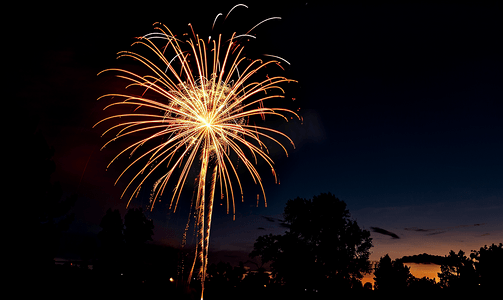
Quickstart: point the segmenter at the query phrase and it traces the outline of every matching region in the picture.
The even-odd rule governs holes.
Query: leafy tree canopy
[[[461,250],[457,253],[451,250],[445,260],[444,264],[441,265],[441,272],[437,274],[440,280],[440,284],[443,288],[447,288],[459,290],[467,290],[476,288],[478,285],[478,277],[475,271],[473,261],[465,255],[465,253]]]
[[[375,288],[380,291],[388,292],[400,290],[404,290],[406,288],[413,277],[410,272],[410,268],[404,265],[402,261],[398,260],[392,261],[388,254],[381,258],[375,267],[374,272]]]
[[[125,227],[124,232],[124,236],[126,243],[132,246],[143,244],[148,241],[152,241],[153,230],[154,226],[152,220],[147,219],[141,208],[132,208],[134,209],[129,209],[124,218],[124,223]]]
[[[284,223],[290,229],[283,235],[272,235],[260,236],[256,241],[251,257],[260,257],[263,263],[271,262],[271,266],[276,282],[282,283],[307,290],[320,290],[334,288],[334,284],[340,287],[350,287],[361,279],[365,273],[370,271],[369,252],[372,245],[369,231],[363,230],[358,226],[357,222],[351,219],[345,202],[340,200],[330,193],[323,193],[310,199],[297,198],[287,202],[284,212]]]
[[[501,273],[503,269],[503,243],[499,243],[499,245],[493,244],[489,247],[486,245],[482,247],[477,251],[472,250],[470,256],[474,261],[476,271],[479,276],[480,284],[481,288],[486,289],[496,289],[497,286],[499,286],[501,279]]]

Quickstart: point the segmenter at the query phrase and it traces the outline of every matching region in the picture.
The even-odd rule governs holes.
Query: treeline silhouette
[[[153,220],[148,220],[140,208],[128,209],[123,221],[118,210],[108,210],[100,224],[102,230],[98,233],[97,243],[82,241],[81,261],[69,261],[62,264],[57,264],[53,256],[51,264],[33,264],[28,270],[38,275],[31,277],[31,284],[35,284],[37,293],[59,299],[87,297],[99,294],[114,297],[130,299],[142,296],[155,296],[159,291],[168,292],[173,295],[179,294],[182,299],[184,294],[189,295],[184,285],[176,286],[173,281],[177,278],[177,268],[182,252],[175,248],[146,243],[152,240],[153,230]],[[30,261],[35,262],[31,257]]]
[[[454,296],[454,295],[466,297],[470,295],[480,295],[484,294],[488,295],[494,293],[500,289],[498,285],[503,278],[503,244],[499,243],[498,245],[494,244],[490,246],[485,245],[478,250],[472,250],[468,257],[461,249],[457,253],[452,250],[446,256],[441,259],[440,273],[438,273],[439,282],[427,277],[419,278],[414,277],[410,272],[410,268],[403,263],[403,259],[396,259],[393,262],[387,254],[379,260],[374,269],[375,291],[379,294],[398,294],[409,293],[415,295],[437,295],[441,294]]]
[[[414,278],[402,259],[393,260],[386,254],[373,266],[369,259],[372,240],[368,231],[361,228],[351,217],[345,203],[329,193],[315,196],[311,199],[296,198],[287,202],[281,224],[287,229],[284,235],[266,235],[258,237],[249,257],[259,259],[259,263],[249,269],[243,261],[237,266],[222,262],[208,266],[205,290],[205,299],[327,299],[347,295],[353,298],[362,298],[386,296],[408,297],[419,296],[479,295],[496,291],[502,278],[503,262],[503,243],[485,246],[466,255],[463,251],[452,251],[442,258],[438,282],[430,278]],[[24,287],[19,293],[24,296],[29,294],[60,299],[87,298],[98,295],[106,297],[127,299],[160,296],[172,299],[198,299],[200,284],[197,278],[187,285],[187,275],[193,261],[190,252],[149,243],[152,239],[154,225],[139,208],[128,209],[123,219],[118,210],[109,209],[103,217],[96,247],[83,241],[81,260],[60,265],[55,263],[56,249],[58,241],[73,219],[70,209],[76,200],[76,196],[62,200],[59,186],[50,182],[50,175],[54,170],[54,164],[51,159],[54,150],[50,149],[42,138],[38,137],[37,155],[31,158],[30,165],[37,190],[28,192],[24,204],[28,208],[25,232],[32,235],[21,244],[24,250],[29,250],[18,270],[16,279]],[[362,283],[363,275],[374,272],[374,286]]]
[[[100,225],[102,229],[97,240],[90,238],[82,240],[80,254],[81,260],[58,265],[55,260],[60,242],[74,219],[71,209],[78,199],[77,195],[62,198],[62,190],[59,183],[52,182],[51,177],[56,168],[53,158],[55,150],[48,145],[42,134],[35,132],[26,137],[30,142],[30,154],[24,156],[17,171],[24,176],[28,176],[29,188],[25,188],[21,193],[22,217],[17,218],[20,229],[19,240],[16,244],[19,248],[14,255],[15,259],[14,271],[11,277],[16,284],[15,297],[49,297],[58,299],[81,298],[99,295],[127,298],[138,295],[155,295],[155,287],[162,287],[163,291],[176,295],[177,291],[173,285],[166,285],[170,278],[176,278],[179,256],[181,252],[176,249],[147,243],[152,240],[153,230],[153,222],[147,219],[141,209],[129,209],[124,217],[124,222],[118,210],[109,210],[103,218]]]
[[[268,235],[259,237],[250,256],[261,258],[263,263],[270,263],[272,274],[267,286],[283,286],[299,295],[303,293],[311,297],[323,299],[333,296],[334,292],[349,292],[353,295],[365,297],[369,295],[383,296],[410,297],[433,295],[451,296],[456,295],[474,295],[489,294],[498,289],[498,284],[503,277],[503,244],[486,246],[474,251],[468,256],[461,250],[456,254],[453,250],[443,258],[424,255],[413,257],[405,257],[392,261],[387,253],[374,266],[370,268],[369,254],[372,241],[369,232],[360,228],[356,222],[351,219],[345,203],[331,194],[322,194],[309,199],[298,198],[287,202],[283,216],[282,224],[289,229],[284,235]],[[404,264],[404,259],[427,258],[441,265],[441,271],[438,275],[439,282],[427,277],[417,278],[412,275],[409,267]],[[369,282],[363,286],[361,280],[364,274],[373,273],[374,287]]]

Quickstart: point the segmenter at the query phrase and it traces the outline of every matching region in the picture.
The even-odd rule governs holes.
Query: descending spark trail
[[[103,147],[120,138],[135,134],[148,133],[145,137],[127,147],[111,160],[107,168],[121,155],[130,152],[130,157],[144,145],[153,145],[126,167],[115,183],[134,165],[141,165],[140,169],[128,183],[121,196],[132,190],[128,203],[136,196],[147,179],[165,165],[168,170],[156,180],[151,193],[151,209],[164,193],[170,179],[175,181],[169,208],[176,211],[182,190],[191,170],[198,170],[195,207],[199,242],[196,246],[196,255],[191,273],[197,258],[201,264],[199,275],[202,285],[201,299],[204,291],[211,220],[215,192],[218,187],[222,198],[227,198],[227,213],[232,205],[232,214],[235,219],[235,193],[232,181],[236,182],[243,199],[241,180],[232,160],[236,159],[243,164],[255,183],[259,185],[266,203],[265,193],[259,173],[255,167],[259,159],[263,159],[269,166],[276,181],[276,172],[263,139],[268,139],[279,145],[288,154],[286,149],[274,136],[281,137],[293,144],[292,140],[285,134],[274,129],[250,124],[250,117],[271,115],[280,117],[288,121],[288,114],[300,119],[296,112],[283,108],[271,108],[264,105],[272,99],[283,98],[284,91],[279,85],[295,81],[279,76],[256,79],[269,66],[281,65],[279,60],[249,60],[243,54],[244,46],[238,43],[239,35],[234,34],[228,39],[219,38],[205,41],[198,36],[190,25],[193,37],[183,41],[175,36],[165,25],[155,23],[155,32],[142,37],[132,44],[146,47],[155,54],[157,63],[137,53],[125,51],[119,52],[118,57],[129,57],[143,64],[150,71],[147,76],[123,69],[114,68],[99,72],[116,72],[118,77],[130,82],[128,87],[140,87],[142,92],[138,94],[106,94],[97,99],[109,97],[115,101],[105,107],[130,106],[133,112],[113,115],[103,119],[95,125],[108,121],[121,119],[119,123],[111,126],[103,135],[113,130],[119,130]],[[243,36],[249,36],[250,31],[270,18],[259,23]],[[268,57],[283,59],[269,54]],[[166,57],[171,50],[172,57]]]

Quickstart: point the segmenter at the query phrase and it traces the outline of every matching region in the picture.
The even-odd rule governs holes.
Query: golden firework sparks
[[[277,18],[269,18],[259,23],[243,35],[232,34],[227,40],[219,34],[218,39],[209,38],[206,42],[197,35],[189,23],[193,37],[183,40],[176,37],[164,24],[154,23],[155,31],[140,38],[133,44],[146,47],[155,54],[156,63],[135,52],[121,51],[117,56],[132,58],[145,66],[149,74],[143,75],[124,69],[113,68],[99,72],[116,72],[118,77],[131,82],[127,87],[140,86],[143,92],[136,94],[106,94],[99,98],[111,97],[114,101],[104,109],[116,106],[128,106],[134,111],[106,117],[95,125],[116,119],[121,121],[105,131],[103,135],[113,130],[118,132],[102,148],[122,137],[143,133],[148,134],[124,149],[112,159],[107,168],[120,156],[129,152],[131,156],[144,145],[153,145],[132,161],[118,177],[116,182],[134,165],[140,165],[140,169],[129,182],[123,192],[121,198],[130,190],[129,204],[149,177],[167,167],[154,184],[151,192],[150,205],[151,210],[163,194],[170,179],[175,181],[169,208],[176,211],[182,189],[186,183],[190,170],[198,169],[195,206],[199,242],[196,246],[196,257],[201,263],[200,274],[203,292],[206,272],[210,229],[215,190],[219,187],[223,198],[227,198],[227,213],[232,206],[232,214],[235,219],[235,194],[232,182],[236,182],[243,198],[242,186],[233,158],[242,162],[255,183],[259,185],[267,205],[261,178],[255,166],[260,158],[268,164],[276,181],[276,174],[264,138],[275,142],[288,154],[287,150],[275,137],[280,137],[294,144],[286,134],[271,128],[250,124],[250,117],[272,115],[279,116],[288,121],[288,115],[301,119],[295,112],[284,108],[273,108],[266,105],[271,99],[284,98],[282,84],[295,81],[279,76],[256,79],[267,66],[279,65],[285,59],[272,55],[265,55],[273,60],[264,61],[260,59],[250,60],[243,55],[244,46],[239,43],[240,37],[255,37],[249,33],[261,23]],[[212,178],[207,182],[208,172]]]

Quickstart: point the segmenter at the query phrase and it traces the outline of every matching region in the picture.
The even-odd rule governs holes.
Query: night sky
[[[250,45],[255,52],[280,56],[292,63],[280,74],[300,82],[286,85],[288,107],[299,108],[305,122],[278,123],[276,127],[289,135],[296,144],[287,157],[279,151],[272,153],[281,184],[275,185],[268,168],[260,168],[269,205],[256,207],[257,186],[245,177],[245,202],[236,204],[236,222],[225,211],[225,205],[216,205],[209,249],[228,252],[228,260],[239,253],[249,254],[258,235],[285,232],[279,224],[286,201],[298,197],[308,198],[328,191],[347,203],[349,211],[361,227],[373,233],[372,261],[388,253],[392,259],[423,253],[445,256],[451,250],[477,250],[482,246],[503,241],[503,168],[502,15],[501,6],[470,5],[384,4],[324,5],[308,2],[287,1],[282,4],[244,2],[249,8],[238,7],[229,18],[229,24],[238,24],[242,34],[263,19],[278,16],[283,18],[264,23],[253,32],[258,37]],[[187,32],[189,21],[202,35],[210,32],[214,17],[219,13],[226,14],[237,2],[197,6],[190,2],[174,4],[168,1],[148,2],[128,6],[90,5],[61,7],[42,4],[21,17],[10,46],[17,64],[13,89],[15,102],[20,103],[28,130],[41,132],[55,152],[56,171],[51,178],[61,183],[65,196],[76,192],[79,197],[72,211],[77,215],[63,241],[61,256],[74,257],[72,252],[83,236],[95,236],[100,229],[99,223],[108,208],[119,209],[124,217],[126,200],[119,197],[128,180],[122,180],[114,187],[113,182],[127,165],[125,160],[105,171],[106,165],[122,148],[120,143],[98,151],[107,140],[99,137],[106,127],[92,128],[95,123],[109,114],[102,111],[105,102],[95,101],[100,95],[116,91],[109,76],[96,76],[100,71],[117,65],[116,52],[130,49],[133,38],[151,32],[155,21],[162,22],[179,34]],[[174,214],[169,214],[165,202],[146,214],[155,221],[154,243],[178,246],[188,211],[182,207]],[[147,207],[148,194],[133,201],[132,207]],[[182,199],[183,204],[189,205],[191,190],[187,188]]]

